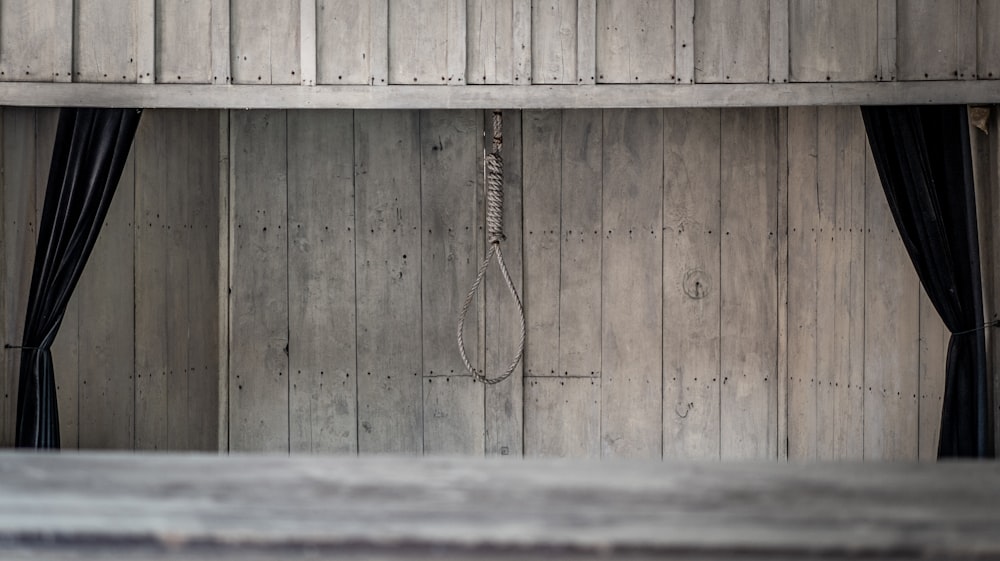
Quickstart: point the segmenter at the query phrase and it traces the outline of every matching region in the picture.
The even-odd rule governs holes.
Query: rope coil
[[[476,278],[463,303],[458,323],[457,336],[461,357],[468,372],[475,378],[487,384],[497,384],[507,379],[515,370],[523,355],[526,331],[523,306],[510,275],[501,250],[501,242],[505,240],[503,229],[503,163],[501,155],[502,145],[502,113],[494,110],[492,118],[492,152],[486,155],[485,164],[487,178],[485,187],[486,191],[486,218],[488,249],[484,258],[480,264]],[[494,258],[519,314],[520,334],[517,353],[503,374],[493,378],[487,378],[485,374],[477,370],[468,359],[463,336],[465,319],[469,308],[484,278],[490,262]]]

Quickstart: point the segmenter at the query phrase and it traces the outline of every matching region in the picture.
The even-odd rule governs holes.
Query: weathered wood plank
[[[77,0],[74,5],[73,60],[73,79],[78,82],[137,82],[138,74],[136,61],[138,44],[137,30],[138,2],[121,2],[117,0]]]
[[[1000,78],[1000,36],[995,32],[1000,26],[1000,3],[996,0],[981,0],[977,5],[978,44],[976,76],[979,80]]]
[[[662,453],[662,333],[663,257],[662,252],[663,198],[663,116],[660,110],[605,110],[603,132],[604,213],[603,226],[605,236],[602,249],[602,388],[601,424],[603,457],[660,458]]]
[[[817,0],[792,0],[790,4],[790,80],[808,82],[839,81],[873,81],[878,79],[878,5],[870,0],[852,0],[836,2]]]
[[[358,2],[354,0],[319,0],[317,15],[317,83],[324,84],[371,84],[373,67],[375,63],[372,57],[374,7],[372,2]]]
[[[216,308],[219,320],[216,339],[217,345],[217,370],[216,381],[217,409],[216,422],[217,450],[221,453],[229,453],[230,365],[229,342],[232,319],[230,303],[232,294],[232,275],[231,258],[234,252],[231,212],[233,195],[231,188],[235,171],[231,157],[230,128],[230,111],[222,110],[217,112],[218,118],[217,136],[218,158],[218,194],[219,210],[216,223],[218,233],[217,258],[218,267]]]
[[[388,30],[389,16],[388,0],[371,0],[371,77],[370,84],[374,86],[384,86],[389,85],[389,34]]]
[[[720,161],[721,131],[720,111],[714,109],[668,110],[664,117],[664,186],[663,209],[664,216],[663,283],[663,445],[665,458],[718,459],[720,452],[720,270]]]
[[[131,449],[134,445],[134,237],[134,154],[130,154],[100,234],[76,290],[79,317],[87,324],[79,332],[79,447],[87,449]]]
[[[577,80],[578,84],[595,84],[595,78],[597,74],[597,39],[598,31],[597,4],[598,0],[578,0],[577,7]]]
[[[469,0],[468,6],[467,57],[467,83],[472,84],[512,84],[514,71],[514,40],[513,36],[514,0]]]
[[[554,164],[561,159],[564,111],[532,111],[523,113],[524,131],[524,184],[523,241],[524,290],[523,294],[527,334],[524,362],[526,376],[554,376],[559,367],[560,273],[560,233],[562,167]]]
[[[231,70],[232,82],[238,84],[300,84],[300,21],[299,0],[230,0]]]
[[[950,334],[922,287],[920,291],[919,314],[920,336],[919,350],[918,409],[918,441],[917,458],[922,461],[936,462],[937,457],[944,389],[945,385],[945,371]]]
[[[157,27],[156,23],[157,11],[157,0],[134,0],[136,12],[135,28],[136,44],[135,62],[136,62],[137,83],[153,84],[158,74],[156,69],[157,55]]]
[[[895,81],[898,72],[897,61],[898,32],[897,25],[897,0],[877,0],[878,44],[878,81]]]
[[[976,0],[911,0],[898,3],[897,23],[898,27],[898,77],[902,80],[943,80],[974,79],[976,68]]]
[[[601,384],[600,378],[589,377],[533,377],[525,380],[524,411],[524,455],[530,457],[599,458],[601,454],[600,426]]]
[[[874,162],[869,149],[866,166],[865,270],[866,280],[865,300],[864,417],[864,459],[869,460],[912,460],[918,457],[919,326],[919,281],[903,246],[890,213]],[[892,287],[891,292],[877,287]]]
[[[532,83],[531,73],[532,69],[532,0],[513,0],[512,32],[513,38],[513,72],[514,84],[527,85]],[[510,103],[501,105],[511,107]]]
[[[210,40],[212,84],[228,84],[232,83],[231,70],[232,61],[231,56],[231,17],[229,0],[210,0],[211,19]]]
[[[523,166],[522,115],[520,111],[511,110],[503,112],[504,214],[504,231],[507,238],[502,244],[505,261],[518,294],[524,295],[523,218]],[[486,420],[486,455],[519,456],[523,455],[524,365],[523,358],[505,382],[486,386],[485,406]],[[485,360],[486,374],[491,377],[506,371],[515,355],[520,334],[520,320],[508,289],[497,268],[492,267],[486,272],[485,325]],[[483,115],[490,122],[491,111]],[[492,143],[488,134],[485,141]]]
[[[725,459],[746,458],[768,459],[777,457],[777,324],[774,312],[777,308],[777,252],[775,231],[777,226],[777,156],[776,111],[766,109],[729,110],[722,114],[721,152],[722,170],[721,228],[722,232],[720,277],[721,303],[721,457]]]
[[[72,19],[65,10],[65,0],[40,0],[31,2],[5,2],[0,5],[0,78],[6,81],[66,81],[70,80],[71,55],[73,46],[72,33],[63,33],[71,29]]]
[[[578,23],[577,0],[533,0],[531,12],[531,61],[532,67],[531,76],[533,84],[575,84],[577,80],[577,27]]]
[[[467,66],[467,0],[449,0],[447,8],[447,36],[448,46],[446,67],[449,85],[464,85]]]
[[[694,37],[695,27],[694,23],[695,13],[695,0],[675,0],[675,39],[674,43],[675,59],[675,72],[677,84],[694,84],[695,70],[695,60]]]
[[[355,192],[357,299],[357,336],[359,451],[363,453],[385,452],[419,454],[423,448],[423,441],[420,315],[421,290],[420,249],[420,141],[418,112],[356,112],[355,119]]]
[[[456,0],[421,0],[412,2],[390,2],[388,10],[388,38],[389,84],[415,84],[458,85],[464,83],[465,63],[465,2]]]
[[[722,0],[695,0],[695,81],[700,83],[721,82],[767,82],[769,73],[769,0],[745,0],[738,2]]]
[[[639,2],[624,0],[599,0],[597,4],[597,52],[596,63],[599,83],[671,83],[675,82],[674,1],[646,0]]]
[[[602,112],[598,110],[564,111],[561,132],[561,181],[559,270],[557,374],[564,376],[601,376],[601,288],[603,176],[602,146]],[[594,408],[593,414],[599,417],[599,409]]]
[[[289,354],[289,332],[287,206],[287,113],[282,111],[236,112],[231,113],[232,207],[231,299],[229,421],[230,451],[254,451],[287,452],[289,444]]]
[[[355,236],[354,201],[354,117],[351,111],[293,112],[288,114],[288,236],[289,366],[289,412],[290,448],[291,452],[340,453],[357,451],[357,398],[354,242]]]
[[[430,453],[446,453],[483,454],[484,403],[483,385],[456,378],[468,375],[456,347],[455,326],[466,294],[475,279],[482,253],[481,244],[477,244],[480,212],[477,203],[478,150],[482,139],[482,113],[474,111],[431,111],[420,113],[420,217],[421,233],[419,245],[408,254],[420,266],[422,370],[424,376],[446,376],[438,380],[424,382],[424,451]],[[479,371],[484,368],[477,344],[478,312],[472,307],[466,318],[466,346],[470,360]]]
[[[789,4],[790,0],[769,0],[768,10],[769,14],[768,43],[769,47],[768,78],[771,83],[783,83],[789,81],[790,48],[789,33],[790,35]]]
[[[299,11],[300,21],[299,25],[300,39],[299,43],[300,77],[300,84],[304,86],[312,86],[316,84],[318,47],[317,36],[318,31],[317,10],[317,0],[299,0]]]
[[[778,155],[777,194],[777,316],[777,405],[778,409],[777,424],[778,462],[788,461],[788,408],[787,397],[788,367],[788,204],[788,180],[789,158],[788,140],[789,120],[788,116],[789,108],[778,108],[778,128],[777,133]]]

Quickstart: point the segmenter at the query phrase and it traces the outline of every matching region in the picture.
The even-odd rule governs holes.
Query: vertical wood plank
[[[11,353],[11,349],[0,347],[0,392],[0,402],[3,406],[0,410],[0,446],[8,447],[12,445],[16,429],[11,427],[16,415],[12,410],[14,402],[12,398],[13,375],[8,369]],[[6,217],[6,194],[8,190],[4,188],[0,193],[0,249],[0,296],[0,338],[5,344],[14,344],[9,329],[7,277],[8,268],[7,263],[8,231]],[[4,166],[6,146],[3,122],[4,112],[0,109],[0,167]],[[1,175],[0,184],[5,185]]]
[[[523,222],[524,240],[523,244],[524,290],[523,294],[527,334],[524,365],[527,376],[547,376],[556,374],[559,355],[560,249],[559,234],[560,228],[562,175],[560,166],[555,164],[560,160],[564,112],[556,111],[525,111],[523,115],[524,123],[524,189]]]
[[[482,113],[475,111],[429,111],[420,113],[420,217],[421,231],[420,246],[412,258],[420,258],[422,370],[424,377],[442,377],[424,382],[424,452],[429,453],[459,453],[467,455],[481,455],[484,448],[484,397],[482,384],[474,383],[467,373],[456,348],[455,327],[465,295],[475,279],[482,252],[478,239],[477,176],[482,174],[477,165],[477,149],[482,141]],[[477,309],[470,309],[466,321],[466,340],[470,360],[478,371],[484,368],[476,343]]]
[[[232,198],[231,187],[234,170],[230,156],[230,110],[218,110],[217,144],[218,148],[218,176],[217,196],[219,203],[219,210],[216,222],[218,234],[217,259],[218,266],[216,307],[219,320],[219,329],[216,336],[217,352],[216,392],[217,398],[216,433],[216,448],[220,454],[227,454],[230,448],[229,444],[230,375],[230,329],[232,321],[230,302],[232,293],[231,263],[234,247],[232,229],[233,219],[231,202]]]
[[[798,82],[849,81],[856,82],[877,80],[879,72],[878,63],[878,5],[868,0],[850,0],[838,2],[830,2],[818,0],[792,0],[790,6],[790,80]]]
[[[694,36],[695,0],[675,0],[675,39],[674,43],[675,57],[675,73],[677,83],[687,84],[694,83],[695,71]]]
[[[512,32],[513,14],[513,0],[494,1],[490,0],[469,0],[467,10],[467,83],[472,84],[512,84],[513,72],[513,36]]]
[[[722,235],[721,248],[721,455],[723,459],[750,458],[769,459],[777,457],[776,349],[777,329],[775,314],[777,307],[776,265],[777,187],[776,111],[771,109],[724,110],[722,117],[721,175],[722,191],[721,214]]]
[[[533,83],[531,74],[532,66],[532,0],[513,0],[512,32],[513,36],[513,76],[515,84],[527,85]]]
[[[663,116],[660,110],[609,110],[604,112],[603,153],[604,190],[603,203],[602,316],[602,457],[660,458],[662,453],[662,333],[663,255],[662,250],[663,198]]]
[[[878,81],[892,81],[896,79],[897,73],[897,0],[877,0],[878,50]]]
[[[598,23],[597,9],[598,0],[579,0],[577,6],[577,82],[581,84],[594,84],[597,75]]]
[[[788,197],[788,178],[789,160],[788,137],[789,122],[788,115],[789,108],[778,108],[778,123],[777,138],[778,146],[777,199],[777,250],[778,254],[777,273],[777,296],[778,300],[777,321],[778,340],[777,345],[777,406],[778,410],[777,427],[778,461],[788,461],[788,412],[787,391],[788,369]]]
[[[789,60],[790,56],[789,47],[789,4],[790,0],[769,0],[769,31],[768,35],[769,53],[769,82],[778,83],[789,82]]]
[[[134,154],[130,154],[100,234],[76,290],[80,318],[86,318],[87,327],[79,331],[79,358],[80,376],[79,409],[80,413],[79,446],[84,449],[131,449],[134,445],[134,232]]]
[[[571,84],[577,82],[577,27],[578,23],[577,0],[533,0],[531,14],[531,44],[532,84]]]
[[[371,77],[370,84],[375,85],[387,85],[389,81],[389,15],[388,0],[371,0]]]
[[[700,83],[723,82],[763,83],[768,81],[770,49],[769,36],[770,21],[769,16],[769,0],[744,0],[737,2],[722,0],[695,0],[695,81]]]
[[[72,29],[72,17],[66,17],[73,12],[71,2],[67,13],[65,0],[41,0],[30,2],[5,2],[0,5],[0,77],[5,81],[69,81],[71,71],[72,33],[63,33]]]
[[[601,288],[603,176],[602,145],[602,112],[598,110],[564,111],[561,134],[561,224],[559,266],[557,374],[563,376],[600,377],[601,373]],[[598,416],[600,412],[596,408],[591,414]]]
[[[530,457],[552,457],[586,459],[599,458],[601,453],[600,436],[600,403],[601,399],[600,378],[584,377],[532,377],[525,380],[525,435],[524,454]]]
[[[936,80],[973,79],[976,67],[976,0],[941,1],[937,0],[911,0],[898,3],[898,75],[900,80]]]
[[[300,84],[301,71],[300,46],[301,37],[299,26],[301,21],[299,0],[230,0],[231,49],[231,70],[232,82],[238,84]]]
[[[231,17],[229,0],[210,0],[211,18],[210,44],[211,54],[211,84],[227,84],[232,82],[231,68],[232,64],[231,51]]]
[[[651,0],[636,2],[624,0],[600,0],[597,5],[597,61],[598,83],[671,83],[675,81],[674,6],[674,1]]]
[[[356,239],[359,451],[363,453],[384,452],[419,454],[423,451],[423,392],[421,376],[420,247],[416,242],[420,233],[420,143],[419,116],[418,112],[364,111],[355,114],[355,212],[358,235]]]
[[[138,82],[137,70],[138,42],[137,32],[139,15],[137,2],[120,2],[116,0],[76,0],[74,6],[75,26],[73,36],[73,60],[74,82]]]
[[[919,282],[900,239],[886,202],[877,171],[869,149],[866,167],[865,271],[864,444],[864,459],[869,460],[914,460],[918,454],[918,396]],[[892,287],[891,291],[882,287]]]
[[[453,58],[449,51],[459,48],[464,52],[465,45],[450,45],[452,25],[455,15],[452,11],[456,0],[421,0],[409,2],[390,2],[388,8],[388,29],[389,81],[393,84],[430,84],[445,85],[450,83],[449,78],[459,78],[451,75]]]
[[[447,55],[447,67],[448,85],[464,85],[467,62],[467,0],[449,0],[447,6],[447,40],[448,44]]]
[[[352,453],[357,451],[356,346],[354,243],[354,194],[353,111],[290,111],[288,125],[288,225],[289,363],[290,381],[289,400],[290,448],[291,452],[326,453]]]
[[[136,0],[136,53],[135,57],[137,78],[137,83],[153,83],[158,75],[156,68],[157,56],[156,52],[157,38],[156,34],[157,30],[156,18],[158,9],[156,0]],[[189,52],[185,58],[197,58]]]
[[[282,111],[231,112],[232,204],[232,278],[230,348],[230,451],[287,452],[289,443],[288,322],[287,158],[286,112]]]
[[[211,2],[193,2],[189,0],[157,0],[155,4],[155,78],[157,83],[213,83],[213,28],[219,15],[214,12]],[[150,70],[140,68],[140,78]],[[152,38],[142,38],[145,43]]]
[[[317,29],[316,44],[317,84],[371,84],[375,62],[372,58],[374,6],[374,2],[357,2],[353,0],[318,0],[318,10],[316,16]]]
[[[819,191],[817,178],[819,107],[793,107],[788,110],[788,322],[788,371],[787,375],[788,455],[790,460],[814,460],[818,454],[816,447],[817,415],[816,390],[818,330],[817,317]]]
[[[919,314],[920,335],[919,352],[919,372],[918,387],[919,391],[918,410],[918,444],[917,457],[920,461],[937,462],[937,457],[945,379],[945,372],[950,334],[922,287],[920,291]]]
[[[315,85],[317,76],[317,30],[318,26],[317,17],[317,0],[300,0],[299,6],[300,22],[299,26],[300,34],[300,51],[299,58],[301,67],[300,84],[307,86]]]
[[[719,381],[720,305],[719,287],[720,231],[720,111],[715,109],[666,110],[664,120],[665,180],[663,206],[664,219],[663,340],[663,445],[665,458],[718,459],[720,452],[720,385]]]
[[[504,205],[504,231],[507,239],[502,244],[505,259],[514,285],[520,295],[524,295],[523,252],[523,209],[522,198],[523,172],[522,113],[511,110],[503,113]],[[524,438],[523,402],[524,396],[524,365],[523,358],[506,381],[486,387],[485,405],[486,411],[486,455],[523,456]],[[492,376],[506,371],[515,355],[520,334],[520,319],[507,287],[498,270],[491,266],[486,275],[485,324],[485,365],[487,375]],[[488,120],[492,116],[488,112],[484,115]]]
[[[978,47],[976,77],[980,79],[993,79],[1000,78],[1000,36],[995,32],[1000,26],[1000,1],[994,0],[981,0],[978,4],[977,20],[978,34]]]

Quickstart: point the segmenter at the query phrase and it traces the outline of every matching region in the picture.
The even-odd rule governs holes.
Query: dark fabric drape
[[[970,142],[966,106],[932,106],[863,107],[862,112],[868,137],[887,200],[905,246],[929,298],[952,334],[948,349],[938,457],[993,457],[992,428],[983,322],[983,309],[975,199]]]
[[[16,447],[59,448],[59,425],[51,347],[60,326],[67,305],[93,248],[113,197],[129,152],[141,113],[135,109],[61,109],[38,236],[22,344],[17,409]]]

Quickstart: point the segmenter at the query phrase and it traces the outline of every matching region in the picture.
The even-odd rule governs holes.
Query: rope
[[[486,222],[489,247],[483,260],[480,264],[476,278],[463,303],[458,323],[457,336],[461,357],[468,372],[475,378],[487,384],[497,384],[507,379],[515,370],[523,355],[525,339],[525,322],[523,306],[504,260],[500,243],[506,239],[503,230],[503,166],[501,154],[502,146],[502,113],[494,110],[492,118],[492,152],[485,157],[485,164],[487,176],[486,187]],[[469,308],[484,278],[490,262],[494,258],[519,313],[520,333],[517,353],[503,374],[493,378],[488,378],[471,364],[467,356],[463,336],[465,319]]]

